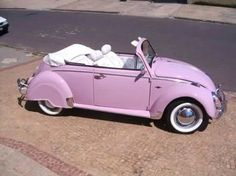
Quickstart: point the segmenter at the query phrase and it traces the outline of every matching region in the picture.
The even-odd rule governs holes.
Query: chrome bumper
[[[19,91],[21,95],[25,96],[27,92],[28,86],[27,82],[28,84],[28,79],[19,79],[18,77],[17,82],[17,88]]]
[[[227,105],[227,101],[224,93],[220,85],[219,85],[215,92],[212,93],[214,102],[215,103],[216,111],[216,118],[220,118],[223,114],[225,111],[226,113]]]

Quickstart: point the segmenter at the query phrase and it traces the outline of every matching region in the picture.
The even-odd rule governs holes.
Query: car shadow
[[[0,37],[4,35],[9,33],[9,31],[2,31],[4,32],[0,32]]]
[[[133,116],[124,115],[98,111],[82,109],[78,108],[75,108],[71,109],[65,109],[63,110],[61,115],[58,115],[58,117],[70,117],[68,116],[80,117],[84,118],[93,119],[105,121],[109,121],[114,122],[131,124],[136,125],[144,126],[149,127],[153,127],[152,122],[154,125],[154,126],[164,131],[173,133],[172,132],[168,127],[163,120],[156,120],[145,118]],[[27,101],[23,107],[27,110],[29,111],[36,112],[43,114],[46,116],[41,110],[38,105],[37,102],[33,101]]]

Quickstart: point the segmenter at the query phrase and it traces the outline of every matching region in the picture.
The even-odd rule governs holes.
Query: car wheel
[[[49,115],[56,115],[60,114],[63,108],[57,107],[55,107],[52,105],[51,104],[49,101],[38,101],[39,106],[41,110],[45,113]]]
[[[189,101],[190,102],[182,101],[177,101],[172,103],[168,106],[168,107],[166,111],[166,118],[167,124],[173,131],[181,133],[192,133],[197,130],[201,128],[203,125],[208,124],[205,122],[208,122],[208,118],[206,117],[204,112],[200,106],[197,103]]]

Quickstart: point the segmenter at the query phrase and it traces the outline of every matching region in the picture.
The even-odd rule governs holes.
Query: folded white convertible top
[[[65,65],[65,60],[67,61],[71,61],[72,59],[81,55],[89,54],[93,52],[94,50],[86,46],[79,44],[73,44],[63,49],[53,53],[50,53],[43,58],[44,62],[52,66],[56,66]]]

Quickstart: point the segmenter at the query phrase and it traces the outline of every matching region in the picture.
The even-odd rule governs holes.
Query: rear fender
[[[160,116],[156,117],[155,116],[155,114],[159,114],[163,113],[166,108],[169,104],[175,100],[182,98],[189,98],[194,100],[200,103],[206,112],[209,116],[214,118],[216,113],[216,110],[214,102],[212,96],[211,92],[207,89],[202,87],[197,87],[189,84],[179,83],[181,84],[174,85],[160,90],[159,94],[156,100],[152,105],[150,111],[151,116],[154,118],[161,118]]]
[[[54,72],[50,71],[44,71],[35,76],[30,82],[29,85],[27,92],[26,99],[29,100],[35,101],[44,100],[48,100],[53,106],[57,107],[70,108],[67,104],[67,98],[72,98],[73,96],[71,91],[68,85],[64,79],[61,76]]]

